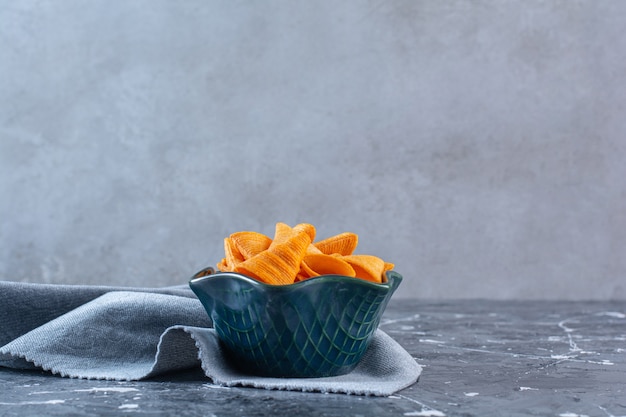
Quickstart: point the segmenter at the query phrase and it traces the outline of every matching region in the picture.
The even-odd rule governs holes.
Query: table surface
[[[466,300],[458,301],[391,300],[380,327],[402,345],[425,368],[417,383],[389,397],[368,397],[337,394],[304,393],[214,386],[198,369],[145,381],[126,382],[68,379],[37,371],[19,372],[0,367],[0,416],[56,415],[71,416],[119,415],[123,414],[198,416],[296,416],[372,416],[387,415],[410,416],[551,416],[568,417],[601,416],[611,417],[626,416],[626,302],[549,302]]]

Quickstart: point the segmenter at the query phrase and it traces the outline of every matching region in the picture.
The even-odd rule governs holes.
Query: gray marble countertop
[[[36,371],[20,372],[0,367],[0,416],[47,415],[51,416],[148,415],[207,416],[376,416],[381,415],[414,416],[554,416],[565,417],[602,416],[611,417],[626,416],[626,302],[610,302],[442,301],[394,300],[390,303],[380,327],[400,343],[425,369],[416,384],[389,397],[373,397],[261,390],[248,388],[226,388],[213,385],[200,371],[194,370],[140,382],[124,382],[68,379]]]

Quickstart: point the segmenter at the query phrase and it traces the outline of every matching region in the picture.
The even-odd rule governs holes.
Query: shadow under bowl
[[[213,268],[205,268],[194,275],[188,285],[198,297],[211,319],[220,341],[234,364],[246,373],[272,377],[323,377],[347,374],[356,367],[364,354],[379,323],[388,302],[402,280],[402,276],[394,271],[386,272],[386,282],[379,284],[356,278],[337,275],[326,275],[287,285],[269,285],[237,273],[223,272],[214,273]]]

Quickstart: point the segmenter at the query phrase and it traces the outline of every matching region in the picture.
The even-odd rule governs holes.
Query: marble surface
[[[425,369],[418,383],[389,397],[382,398],[218,387],[196,370],[175,374],[147,381],[125,382],[67,379],[36,371],[20,372],[0,368],[0,416],[27,416],[31,415],[70,416],[121,415],[125,414],[197,416],[261,416],[265,415],[358,416],[390,415],[407,416],[483,416],[487,415],[576,417],[593,416],[617,417],[626,415],[626,302],[604,302],[424,301],[402,299],[392,301],[381,323],[381,328],[398,341]]]

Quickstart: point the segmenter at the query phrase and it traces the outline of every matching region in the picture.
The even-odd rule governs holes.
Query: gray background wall
[[[507,1],[273,1],[69,0],[59,1],[1,0],[0,13],[0,279],[32,282],[110,284],[155,286],[185,283],[193,272],[222,258],[222,237],[243,229],[272,234],[276,221],[313,223],[322,237],[350,230],[360,235],[359,253],[374,253],[393,263],[405,279],[398,297],[461,298],[473,297],[508,298],[626,299],[626,91],[626,2],[621,0]]]

